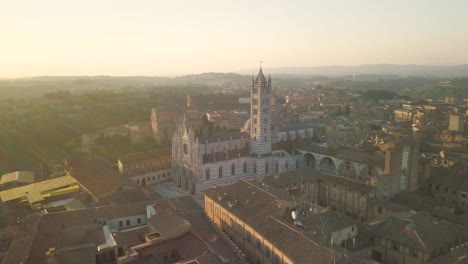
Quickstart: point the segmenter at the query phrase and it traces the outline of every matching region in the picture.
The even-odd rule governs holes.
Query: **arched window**
[[[206,170],[206,180],[210,180],[210,171],[208,167]]]
[[[269,173],[269,162],[268,160],[265,164],[265,173]]]
[[[245,162],[244,161],[243,168],[244,173],[247,173],[247,163]]]
[[[223,176],[223,169],[221,165],[219,168],[219,178],[222,178]]]
[[[231,166],[231,175],[235,175],[235,165],[234,162]]]

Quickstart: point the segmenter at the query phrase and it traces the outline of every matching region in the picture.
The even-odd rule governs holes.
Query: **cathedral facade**
[[[272,89],[270,76],[266,79],[261,68],[256,78],[252,76],[251,89],[251,117],[248,131],[221,134],[209,136],[196,137],[193,127],[185,117],[177,128],[172,139],[172,167],[174,181],[176,185],[193,193],[198,192],[216,185],[228,184],[243,178],[252,178],[257,179],[261,177],[298,169],[302,157],[299,153],[289,152],[285,150],[272,150],[271,111]]]

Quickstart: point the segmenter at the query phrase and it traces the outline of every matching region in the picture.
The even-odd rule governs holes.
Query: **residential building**
[[[199,218],[195,219],[194,210],[187,207],[198,206],[195,201],[189,202],[185,197],[179,201],[172,201],[173,204],[184,203],[185,205],[177,210],[160,200],[157,204],[149,201],[91,208],[66,212],[52,213],[40,215],[33,215],[23,220],[6,256],[3,263],[7,264],[14,263],[94,263],[98,264],[111,263],[121,264],[128,263],[206,263],[210,264],[221,263],[235,263],[240,260],[224,241],[216,239],[216,232],[203,217],[200,209],[196,211]],[[200,226],[194,226],[178,214],[183,213]]]
[[[457,208],[464,211],[468,210],[468,182],[466,181],[466,177],[468,170],[465,166],[454,166],[449,168],[432,168],[431,177],[427,181],[425,185],[430,191],[435,200],[448,207]]]
[[[118,160],[118,169],[120,174],[131,179],[142,186],[146,186],[153,185],[158,183],[172,180],[171,170],[172,166],[172,160],[171,149],[165,148],[166,149],[161,149],[135,153],[120,157]]]
[[[342,259],[342,255],[337,252],[319,244],[304,234],[304,229],[294,224],[294,220],[285,218],[285,214],[289,215],[293,207],[291,203],[267,192],[244,180],[241,180],[231,185],[208,189],[203,192],[205,196],[205,211],[209,218],[226,233],[245,255],[248,262],[261,264],[296,263],[334,263]]]
[[[12,172],[2,175],[0,181],[0,190],[5,190],[13,188],[22,186],[28,184],[34,183],[35,179],[34,178],[34,174],[33,172],[25,171],[14,171],[16,172]]]
[[[465,121],[465,117],[463,115],[457,114],[451,114],[450,117],[449,124],[449,128],[447,128],[451,131],[462,132],[464,132]]]
[[[366,220],[370,218],[370,209],[369,201],[376,196],[376,187],[344,177],[337,176],[317,171],[313,168],[305,168],[305,169],[273,176],[263,178],[263,181],[266,185],[273,186],[292,193],[300,202],[301,206],[307,210],[313,210],[316,206],[327,207],[334,211],[361,221]]]
[[[233,111],[215,111],[206,113],[208,119],[214,126],[222,129],[233,130],[239,130],[243,127],[245,123],[250,117],[250,113],[247,111],[242,111],[237,110]]]
[[[153,137],[157,142],[162,144],[170,142],[178,126],[178,122],[182,116],[186,119],[197,132],[201,132],[202,126],[202,113],[200,112],[194,107],[193,100],[191,95],[186,95],[186,103],[185,107],[174,107],[152,108],[151,111],[151,118],[150,120],[152,133]]]
[[[242,104],[250,104],[251,102],[251,97],[239,97],[239,103]]]
[[[134,202],[144,200],[146,198],[138,185],[127,177],[122,175],[106,160],[102,158],[90,156],[91,157],[75,157],[66,160],[67,171],[69,175],[76,179],[81,187],[83,200],[90,202],[93,205],[100,205],[112,203]]]
[[[410,211],[406,211],[381,219],[377,219],[369,224],[371,231],[375,236],[375,242],[372,253],[373,259],[380,263],[399,264],[403,264],[430,263],[439,257],[453,252],[455,248],[465,244],[468,238],[466,229],[443,220],[433,218],[429,213]]]
[[[395,110],[394,111],[394,122],[398,123],[403,122],[413,122],[414,112],[413,110],[403,109],[397,109]]]

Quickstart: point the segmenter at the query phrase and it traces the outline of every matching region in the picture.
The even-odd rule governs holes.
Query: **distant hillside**
[[[418,76],[416,69],[420,67],[427,69],[426,74],[432,66],[366,65],[367,66],[345,67],[292,68],[265,68],[265,72],[272,74],[273,85],[275,89],[290,88],[310,88],[318,83],[326,87],[358,91],[373,90],[389,90],[407,96],[415,97],[419,96],[441,98],[445,96],[468,97],[468,70],[468,65],[449,67],[442,67],[448,76],[448,68],[459,69],[459,74],[467,77],[454,77]],[[258,69],[252,69],[245,75],[234,73],[207,73],[174,77],[134,76],[121,77],[105,76],[51,76],[11,79],[0,79],[0,100],[40,97],[45,93],[67,90],[74,94],[84,93],[99,90],[126,91],[130,89],[137,91],[141,90],[158,92],[217,91],[225,87],[250,87],[251,74],[257,75]],[[406,75],[397,73],[397,71],[407,68]],[[368,73],[363,75],[357,70],[350,73],[353,68]],[[327,69],[335,74],[323,74]],[[460,71],[462,67],[467,68],[464,72]],[[435,75],[436,71],[434,69],[430,72]],[[455,70],[450,73],[455,75]]]
[[[233,73],[203,73],[205,74],[190,75],[175,77],[132,76],[123,77],[107,76],[49,76],[9,79],[0,79],[0,101],[4,99],[10,99],[40,97],[45,93],[49,93],[64,90],[68,90],[73,93],[83,93],[98,90],[112,90],[117,91],[131,89],[157,90],[168,89],[174,91],[174,89],[201,89],[205,91],[208,89],[217,89],[220,87],[232,85],[249,85],[250,76],[245,75],[241,75]]]
[[[272,73],[279,73],[297,75],[325,75],[332,76],[355,75],[387,75],[410,76],[433,77],[468,77],[468,64],[452,66],[413,65],[387,64],[367,64],[369,65],[349,66],[332,66],[310,67],[279,67],[267,68],[266,71]],[[239,71],[243,74],[254,72],[253,69]]]
[[[232,73],[221,73],[209,72],[211,73],[206,73],[190,75],[181,76],[172,78],[169,82],[173,84],[181,84],[179,85],[188,84],[201,84],[211,86],[218,86],[228,84],[248,84],[249,80],[249,76]]]

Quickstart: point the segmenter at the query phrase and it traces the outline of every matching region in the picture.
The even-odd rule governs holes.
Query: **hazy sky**
[[[289,1],[197,0],[133,1],[103,0],[0,0],[0,77],[36,76],[41,75],[163,75],[209,72],[229,72],[257,67],[262,58],[266,67],[290,66],[353,65],[379,63],[423,64],[468,64],[468,0],[317,0]]]

